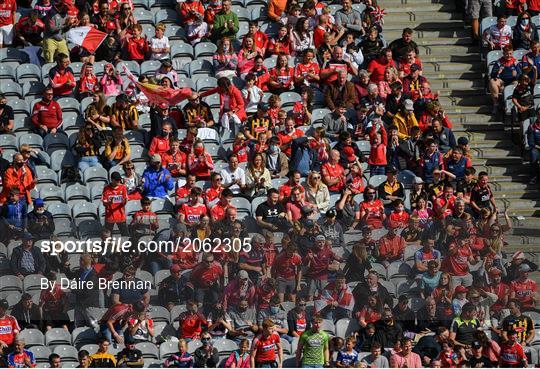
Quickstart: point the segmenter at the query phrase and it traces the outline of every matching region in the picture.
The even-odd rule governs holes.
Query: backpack
[[[66,165],[62,168],[61,177],[61,184],[65,183],[70,184],[78,183],[82,184],[82,179],[79,170],[75,166],[71,165]]]

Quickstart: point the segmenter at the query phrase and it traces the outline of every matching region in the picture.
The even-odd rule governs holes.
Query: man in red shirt
[[[170,171],[171,176],[175,178],[186,175],[187,157],[185,153],[180,150],[180,142],[177,137],[173,137],[170,143],[170,147],[169,151],[161,155],[162,159],[162,165]]]
[[[32,10],[27,17],[22,17],[17,23],[15,27],[16,35],[16,43],[21,44],[25,46],[31,46],[29,45],[39,46],[42,40],[42,34],[45,28],[45,25],[41,19],[39,19],[39,14],[36,10]]]
[[[488,287],[487,285],[486,291],[497,295],[498,297],[497,301],[490,307],[491,311],[497,314],[503,309],[505,308],[508,302],[510,294],[510,288],[507,284],[503,283],[501,277],[502,273],[501,270],[495,267],[493,267],[489,270],[488,275],[492,282]]]
[[[54,92],[52,87],[49,86],[44,89],[42,100],[36,103],[33,108],[31,120],[33,125],[33,131],[42,137],[44,137],[49,133],[56,134],[63,122],[62,117],[62,111],[60,105],[55,101],[53,99]]]
[[[178,319],[180,323],[179,330],[179,334],[180,338],[187,339],[199,339],[204,327],[208,327],[208,323],[203,313],[198,310],[198,306],[196,301],[190,300],[186,304],[187,311],[183,312],[179,315]]]
[[[198,224],[201,217],[207,214],[207,210],[206,207],[200,200],[202,194],[202,190],[198,187],[193,187],[190,192],[189,201],[181,205],[178,216],[178,222],[185,224],[189,227]]]
[[[457,197],[454,194],[454,188],[450,183],[444,186],[444,191],[442,197],[438,198],[434,201],[434,209],[439,219],[443,219],[453,214],[455,202]]]
[[[57,55],[57,65],[50,69],[49,74],[50,85],[52,86],[54,95],[56,97],[74,97],[74,90],[76,86],[75,76],[72,70],[69,66],[70,63],[69,58],[66,54],[61,53]]]
[[[209,206],[209,210],[212,222],[216,222],[225,219],[226,211],[230,208],[236,209],[231,203],[233,196],[233,192],[229,189],[224,189],[221,193],[219,201],[212,206]]]
[[[531,308],[535,308],[536,303],[535,299],[537,296],[538,290],[536,282],[529,278],[529,274],[531,271],[530,265],[523,263],[518,268],[519,273],[519,277],[517,280],[510,282],[510,298],[519,300],[521,304],[524,309]]]
[[[520,367],[527,368],[527,358],[523,348],[520,343],[517,342],[517,332],[514,330],[509,330],[507,333],[507,340],[500,347],[500,355],[499,366],[503,368],[515,368]]]
[[[396,234],[397,224],[393,222],[389,222],[388,227],[388,233],[379,240],[379,258],[386,267],[392,262],[403,258],[406,243],[404,239],[401,235]]]
[[[318,83],[320,79],[319,75],[320,69],[319,64],[313,61],[315,54],[313,49],[306,49],[303,54],[303,58],[302,62],[296,65],[294,74],[295,76],[295,85],[299,86],[306,85],[314,87],[318,86]]]
[[[14,31],[15,17],[15,13],[17,9],[17,5],[15,0],[0,0],[0,47],[4,47],[11,46],[13,41]]]
[[[296,247],[290,243],[282,252],[277,255],[271,268],[272,277],[276,279],[278,284],[278,294],[281,302],[283,302],[285,294],[289,292],[291,301],[296,301],[296,295],[297,291],[300,291],[300,284],[302,276],[302,258],[296,251]]]
[[[335,254],[328,245],[324,235],[320,234],[315,237],[315,246],[308,251],[304,260],[306,276],[309,281],[308,292],[308,297],[311,299],[316,292],[321,292],[328,279],[328,274],[331,270],[335,270],[338,268],[336,261],[341,262],[342,258]]]
[[[342,191],[345,187],[345,179],[344,168],[339,164],[340,156],[340,152],[336,150],[332,150],[329,157],[329,161],[323,165],[321,170],[324,183],[328,186],[328,190],[332,192],[338,192]]]
[[[191,293],[191,298],[200,304],[211,305],[215,304],[219,300],[221,293],[223,270],[221,264],[214,259],[214,255],[210,253],[203,254],[202,260],[192,271],[190,275],[190,280],[187,285],[188,293],[188,297]]]
[[[297,187],[301,189],[303,194],[304,190],[301,184],[302,177],[300,172],[297,170],[293,170],[288,173],[289,180],[285,183],[279,187],[279,197],[280,201],[284,202],[288,201],[291,195],[292,189]]]
[[[191,192],[191,189],[195,187],[196,181],[196,176],[192,174],[188,174],[186,178],[186,183],[182,186],[177,188],[176,193],[176,205],[179,206],[189,201],[189,196]]]
[[[105,208],[105,228],[110,230],[112,232],[115,224],[117,224],[122,236],[129,236],[128,228],[126,222],[125,206],[128,201],[128,196],[126,186],[122,182],[122,176],[117,172],[113,172],[111,175],[111,183],[104,188],[102,195],[102,201]]]
[[[292,150],[292,143],[294,139],[305,136],[302,130],[295,128],[295,122],[293,116],[288,116],[285,122],[284,129],[276,134],[280,141],[281,151],[285,154],[290,158]]]
[[[122,344],[124,340],[122,327],[126,324],[134,312],[142,312],[146,308],[142,302],[137,302],[135,305],[119,303],[113,305],[107,310],[99,322],[100,326],[100,333],[111,342],[113,342],[113,338],[117,343]]]
[[[326,319],[330,319],[336,321],[342,318],[351,318],[353,309],[355,305],[355,301],[351,289],[347,284],[346,279],[344,274],[338,272],[334,282],[329,283],[319,295],[315,302],[315,308],[319,315]]]
[[[442,260],[442,270],[445,271],[451,275],[452,283],[453,286],[463,285],[465,287],[469,287],[473,284],[473,279],[470,271],[469,264],[475,265],[479,260],[474,255],[467,241],[468,241],[469,235],[465,229],[460,229],[454,241],[449,246],[449,251],[447,256]]]
[[[3,299],[0,302],[0,355],[2,352],[2,350],[6,349],[11,346],[12,346],[18,333],[20,332],[20,328],[16,318],[10,315],[6,314],[9,307],[7,300]]]
[[[276,367],[276,350],[277,352],[277,367],[282,367],[283,359],[283,350],[279,334],[274,331],[275,325],[273,321],[269,319],[265,319],[262,324],[262,332],[254,338],[251,351],[251,368],[266,367]]]
[[[395,63],[392,58],[392,51],[388,48],[384,48],[381,53],[381,56],[377,59],[372,60],[369,64],[367,70],[370,74],[370,78],[371,82],[378,84],[380,82],[385,79],[384,78],[385,71],[387,67],[393,67],[397,69]]]

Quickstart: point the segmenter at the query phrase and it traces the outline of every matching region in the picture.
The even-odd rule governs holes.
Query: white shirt
[[[157,49],[170,48],[169,40],[168,37],[164,36],[160,39],[159,39],[155,37],[152,38],[151,43],[150,45],[152,49]],[[169,53],[152,53],[152,58],[153,60],[157,60],[168,59],[169,57]]]
[[[222,184],[226,186],[230,184],[235,180],[239,178],[241,180],[241,184],[244,186],[246,182],[245,173],[243,169],[239,167],[233,172],[231,172],[230,167],[228,167],[221,170],[221,175],[223,179]],[[240,187],[236,184],[228,188],[235,194],[239,194],[241,191]]]
[[[260,92],[262,92],[262,90],[258,87],[254,85],[250,88],[245,88],[242,90],[242,94],[244,99],[245,105],[245,111],[249,113],[253,113],[257,111],[257,106],[260,101]]]

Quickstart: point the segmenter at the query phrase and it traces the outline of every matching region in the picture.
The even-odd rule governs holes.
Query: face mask
[[[22,168],[24,165],[24,163],[22,163],[16,162],[15,165],[17,168]]]
[[[529,19],[522,19],[521,22],[522,25],[528,25],[529,23]]]
[[[161,134],[162,137],[168,137],[169,135],[169,133],[165,131],[162,131]]]
[[[228,52],[229,51],[229,47],[228,46],[224,46],[223,49],[224,52]]]
[[[241,312],[243,312],[247,311],[247,307],[240,307],[237,309]]]
[[[271,306],[270,309],[272,313],[273,314],[277,314],[280,310],[279,306]]]
[[[36,210],[36,213],[38,214],[42,214],[46,211],[44,210]]]
[[[205,345],[209,345],[211,343],[211,339],[207,338],[202,338],[204,339],[201,339],[202,344]]]
[[[270,147],[269,145],[269,150],[271,154],[274,154],[278,152],[279,151],[279,147],[276,145],[271,145]]]
[[[204,150],[204,148],[195,148],[194,153],[197,155],[202,155]]]
[[[0,109],[4,109],[6,106],[6,104],[0,104]]]

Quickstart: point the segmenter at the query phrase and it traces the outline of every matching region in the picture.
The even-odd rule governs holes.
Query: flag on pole
[[[82,27],[78,27],[70,29],[66,34],[67,40],[86,49],[90,53],[94,53],[107,36],[105,32],[100,31],[93,27],[86,26]]]

